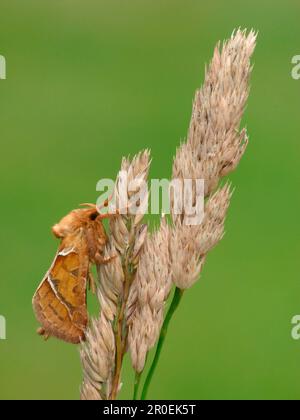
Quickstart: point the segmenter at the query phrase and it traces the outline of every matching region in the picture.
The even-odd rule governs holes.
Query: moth
[[[73,210],[58,223],[52,227],[53,234],[61,240],[57,253],[51,266],[35,293],[33,299],[33,308],[37,319],[42,326],[37,332],[45,338],[52,336],[70,343],[77,344],[85,340],[85,336],[88,320],[86,296],[88,282],[94,290],[94,281],[90,271],[91,264],[105,264],[115,257],[104,258],[103,252],[108,239],[102,222],[103,218],[110,217],[110,214],[100,214],[94,204],[87,204],[88,208]]]

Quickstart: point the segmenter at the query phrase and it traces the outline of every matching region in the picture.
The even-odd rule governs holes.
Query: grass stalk
[[[145,383],[142,391],[141,400],[145,400],[153,377],[158,363],[166,337],[169,325],[172,318],[181,301],[184,292],[185,291],[176,287],[174,294],[170,307],[166,315],[161,331],[157,346],[155,355],[151,366],[145,381]]]

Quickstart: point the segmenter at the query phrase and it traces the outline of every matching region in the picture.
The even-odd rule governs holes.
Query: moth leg
[[[115,211],[114,213],[110,213],[100,214],[100,219],[102,220],[107,219],[111,219],[119,216],[124,213],[123,212],[121,213],[119,209],[115,209]],[[102,207],[103,208],[108,206],[109,202],[107,199],[105,203]],[[126,208],[127,212],[129,210],[129,206],[127,206]]]
[[[37,329],[37,334],[43,337],[46,342],[49,338],[51,336],[47,333],[46,332],[44,328],[41,327]]]
[[[114,260],[117,256],[118,255],[114,255],[109,257],[104,257],[102,263],[103,264],[107,264]]]
[[[110,256],[108,257],[104,257],[100,254],[97,254],[96,257],[96,263],[99,264],[107,264],[111,262],[111,261],[117,257],[117,255]]]
[[[90,270],[88,275],[89,285],[89,289],[93,292],[91,293],[96,294],[96,282],[94,277],[91,271]]]
[[[100,217],[101,220],[108,219],[110,219],[116,217],[120,214],[118,209],[117,211],[116,209],[116,212],[114,213],[109,213],[101,214]]]

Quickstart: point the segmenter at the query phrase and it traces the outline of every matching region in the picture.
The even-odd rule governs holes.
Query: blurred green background
[[[81,373],[77,348],[54,340],[44,343],[35,333],[37,325],[31,307],[32,294],[49,267],[58,243],[50,234],[50,226],[78,204],[96,199],[95,184],[101,178],[115,178],[122,157],[148,147],[152,150],[153,161],[151,176],[155,178],[169,178],[174,150],[187,131],[194,91],[202,83],[205,63],[209,62],[216,41],[230,36],[233,29],[240,26],[259,30],[251,94],[244,120],[251,137],[249,147],[237,171],[230,177],[236,189],[229,213],[224,241],[209,255],[201,280],[187,293],[172,325],[156,376],[149,394],[150,398],[181,399],[298,399],[300,395],[300,342],[291,339],[291,318],[300,312],[299,250],[299,182],[300,132],[299,128],[300,82],[291,78],[291,57],[300,53],[299,0],[242,2],[238,1],[156,0],[84,0],[2,0],[0,20],[0,53],[7,59],[7,80],[0,81],[1,189],[1,252],[0,313],[7,318],[7,341],[0,341],[0,399],[78,399]],[[132,373],[127,359],[124,371],[121,398],[132,398]]]

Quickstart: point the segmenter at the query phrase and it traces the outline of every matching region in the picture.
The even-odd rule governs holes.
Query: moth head
[[[98,218],[99,214],[95,205],[89,205],[90,208],[86,209],[79,209],[71,211],[68,215],[62,218],[60,222],[56,224],[52,227],[52,231],[54,235],[58,238],[62,239],[71,234],[76,232],[79,229],[84,227],[88,224],[94,221]]]
[[[89,219],[92,221],[94,221],[98,218],[99,214],[97,210],[95,211],[90,213],[89,215]]]
[[[89,203],[84,203],[86,204],[81,204],[81,206],[88,207],[87,209],[78,210],[78,212],[81,212],[82,222],[86,221],[87,223],[95,221],[100,215],[97,205]]]
[[[54,235],[58,238],[64,238],[75,230],[78,223],[76,223],[76,219],[77,219],[74,211],[62,218],[60,222],[56,224],[52,227],[52,231]]]

